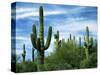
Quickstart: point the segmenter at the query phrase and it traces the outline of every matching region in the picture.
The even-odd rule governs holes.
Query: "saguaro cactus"
[[[89,49],[92,48],[93,44],[93,39],[92,37],[90,41],[89,38],[89,29],[90,28],[86,27],[86,34],[84,38],[85,41],[84,44],[86,54],[86,58],[88,61],[89,55]]]
[[[59,40],[59,32],[58,30],[56,34],[54,34],[55,41],[56,39],[55,44],[55,48],[59,48],[61,45],[61,40]]]
[[[23,53],[22,54],[23,62],[25,62],[26,53],[25,48],[25,43],[23,46]]]
[[[86,58],[88,61],[89,55],[88,51],[89,45],[89,29],[90,28],[86,27],[86,34],[84,39],[85,39],[84,45],[86,54]]]
[[[76,46],[75,40],[76,42],[75,37],[74,35],[73,38],[73,45],[75,45]]]
[[[94,44],[93,39],[93,37],[91,37],[90,40],[90,44],[91,48],[92,48]]]
[[[81,48],[81,37],[79,37],[79,48]]]
[[[71,42],[72,38],[72,37],[70,33],[70,37],[69,38]]]
[[[52,28],[50,25],[48,32],[47,41],[46,39],[46,43],[44,46],[44,29],[43,16],[43,8],[44,7],[40,6],[39,11],[39,19],[40,23],[39,28],[39,34],[37,38],[36,26],[34,25],[33,24],[31,36],[31,41],[33,46],[37,51],[39,56],[38,57],[40,60],[40,64],[44,64],[44,52],[47,48],[48,50],[48,48],[50,44],[52,33]]]
[[[69,38],[69,43],[70,45],[74,45],[75,41],[75,37],[72,38],[72,35],[70,33]]]
[[[32,60],[34,63],[34,50],[36,49],[32,48]]]

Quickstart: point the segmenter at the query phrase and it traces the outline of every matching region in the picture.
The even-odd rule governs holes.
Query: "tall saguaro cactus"
[[[59,40],[59,32],[58,30],[56,34],[54,34],[55,41],[56,39],[55,44],[55,48],[59,48],[61,45],[61,40]]]
[[[40,20],[39,29],[39,34],[37,38],[36,26],[34,25],[33,24],[31,36],[31,40],[33,47],[37,50],[38,54],[38,57],[40,61],[39,60],[40,64],[44,64],[44,52],[47,48],[48,50],[48,48],[50,44],[52,33],[52,28],[50,25],[48,32],[47,41],[46,39],[46,44],[44,44],[44,29],[43,16],[43,8],[44,7],[40,6],[39,11],[39,22]]]
[[[25,43],[23,46],[23,53],[22,54],[23,62],[25,62],[26,53],[25,48]]]

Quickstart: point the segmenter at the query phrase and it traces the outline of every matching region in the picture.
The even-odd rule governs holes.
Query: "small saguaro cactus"
[[[32,60],[34,63],[34,53],[35,49],[33,47],[32,49]]]
[[[91,48],[92,48],[94,44],[93,39],[93,37],[91,37],[90,40],[90,44]]]
[[[89,29],[87,25],[86,30],[86,34],[84,38],[85,42],[84,40],[84,45],[86,56],[87,61],[89,57],[89,50],[92,46],[93,45],[92,42],[92,38],[90,43],[89,34]]]
[[[87,61],[89,57],[88,49],[89,51],[89,29],[90,28],[86,27],[86,34],[84,38],[85,41],[84,44],[86,56]]]
[[[26,53],[25,48],[25,43],[23,46],[23,53],[22,54],[23,62],[25,62]]]
[[[75,36],[73,36],[73,45],[77,45],[75,43],[76,39],[75,41]]]
[[[73,45],[74,44],[75,36],[72,40],[72,35],[70,33],[69,38],[69,44]]]
[[[56,39],[55,44],[55,48],[59,48],[61,45],[61,40],[59,40],[59,32],[58,30],[56,34],[54,34],[55,41]]]
[[[97,47],[97,39],[95,39],[94,42],[94,47]]]
[[[70,37],[69,38],[71,42],[72,38],[72,37],[70,33]]]
[[[32,42],[32,45],[37,50],[37,53],[38,53],[38,59],[37,59],[37,62],[40,62],[40,64],[44,64],[44,51],[47,49],[48,49],[49,46],[51,41],[51,36],[52,36],[52,27],[50,26],[48,31],[48,36],[47,36],[46,44],[44,44],[44,23],[43,23],[43,7],[41,5],[39,9],[39,21],[40,21],[40,24],[39,24],[39,34],[37,38],[36,26],[34,24],[32,28],[32,33],[31,33],[31,42]],[[38,60],[38,59],[40,59]],[[40,61],[39,61],[40,60]]]
[[[69,37],[67,40],[68,44],[69,42]]]
[[[81,37],[79,37],[79,48],[81,48]]]

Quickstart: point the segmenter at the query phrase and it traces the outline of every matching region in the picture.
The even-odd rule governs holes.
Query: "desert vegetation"
[[[43,8],[44,7],[40,6],[39,11],[39,30],[38,35],[37,37],[37,32],[35,24],[32,25],[32,31],[30,35],[30,39],[32,44],[32,54],[31,52],[32,56],[32,62],[31,60],[27,61],[25,60],[26,58],[27,51],[26,53],[25,48],[25,44],[23,44],[23,47],[22,60],[23,61],[19,62],[18,63],[16,59],[16,72],[30,72],[45,71],[62,70],[77,69],[92,68],[96,68],[97,66],[97,39],[95,39],[91,36],[89,34],[89,27],[87,26],[85,31],[84,29],[85,35],[83,35],[84,39],[82,42],[82,37],[79,37],[79,40],[76,40],[76,37],[78,36],[73,36],[70,32],[69,37],[70,38],[64,38],[60,40],[59,38],[61,37],[59,35],[60,33],[58,29],[53,36],[52,33],[52,28],[51,26],[49,27],[47,37],[46,42],[45,44],[44,37],[44,31],[43,14]],[[55,39],[54,44],[53,52],[52,52],[47,56],[45,56],[45,49],[46,51],[49,47],[51,42],[51,37]],[[36,49],[37,53],[35,54],[34,52]],[[34,56],[34,55],[37,55],[35,59]]]

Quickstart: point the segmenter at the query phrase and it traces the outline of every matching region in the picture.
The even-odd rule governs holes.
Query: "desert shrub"
[[[53,54],[52,52],[50,56],[48,56],[47,62],[52,63],[66,63],[72,66],[72,68],[79,68],[81,60],[84,58],[85,54],[84,49],[80,49],[76,47],[78,46],[73,45],[69,44],[71,45],[65,43],[65,41],[60,48],[54,50]],[[64,67],[63,66],[63,68],[64,68]]]
[[[97,67],[97,54],[96,53],[92,53],[89,57],[88,61],[87,59],[82,60],[80,64],[80,68],[93,68]]]
[[[71,69],[73,67],[69,64],[65,63],[46,63],[45,65],[44,63],[45,71],[47,71],[60,70]]]
[[[37,71],[37,67],[35,63],[28,61],[27,62],[17,63],[16,66],[16,72],[36,72]]]

